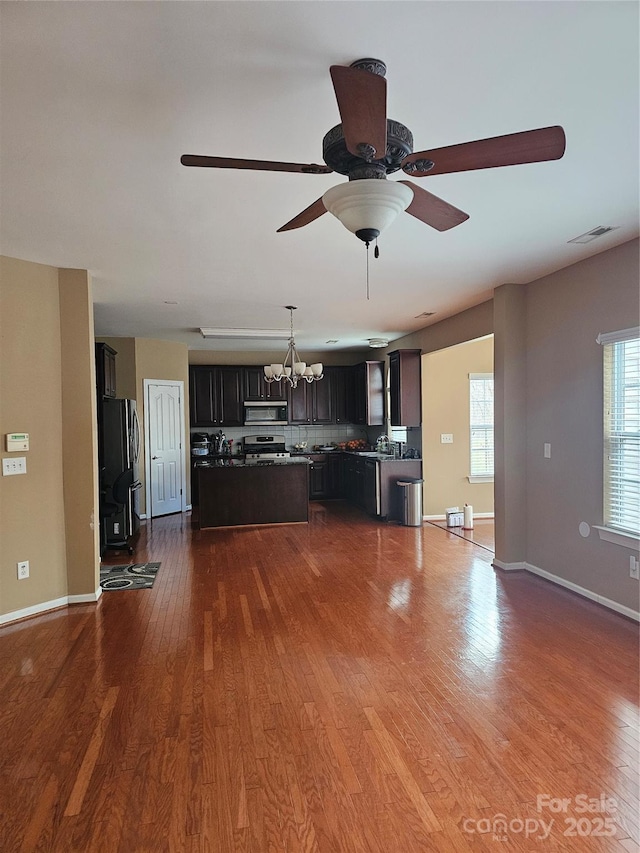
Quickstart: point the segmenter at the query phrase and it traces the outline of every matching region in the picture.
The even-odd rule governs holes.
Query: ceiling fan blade
[[[317,219],[327,211],[322,198],[322,197],[314,202],[294,218],[278,229],[276,233],[291,230],[302,227]]]
[[[563,129],[559,126],[549,127],[511,134],[425,151],[412,153],[403,162],[402,167],[407,173],[416,177],[529,163],[560,159],[564,154],[566,141]],[[429,168],[419,162],[414,170],[410,165],[417,161],[433,161],[433,168]]]
[[[341,118],[346,147],[351,154],[369,161],[383,158],[386,153],[386,81],[384,77],[361,69],[335,65],[330,67],[331,76]]]
[[[409,181],[403,180],[399,182],[409,187],[414,192],[414,198],[406,210],[406,212],[439,231],[445,231],[460,224],[468,219],[469,215],[443,200]]]
[[[181,158],[182,165],[189,166],[212,168],[225,168],[295,172],[315,174],[328,174],[334,171],[325,165],[290,163],[286,162],[253,160],[184,154]]]

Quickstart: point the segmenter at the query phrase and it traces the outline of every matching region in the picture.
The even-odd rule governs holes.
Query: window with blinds
[[[637,329],[600,336],[600,341],[604,346],[604,523],[608,527],[635,534],[640,533],[640,338]]]
[[[470,474],[469,479],[480,478],[492,479],[494,475],[494,383],[493,374],[469,374],[470,424]]]

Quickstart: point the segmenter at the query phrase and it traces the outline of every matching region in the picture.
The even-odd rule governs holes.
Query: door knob
[[[152,460],[158,459],[162,457],[156,456],[152,456]]]

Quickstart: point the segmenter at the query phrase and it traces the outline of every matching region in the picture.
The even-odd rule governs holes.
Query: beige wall
[[[0,434],[2,438],[1,457],[24,455],[27,461],[27,475],[0,477],[0,618],[65,603],[68,595],[95,598],[99,562],[97,531],[92,525],[97,508],[92,308],[89,279],[85,271],[59,271],[55,268],[0,256]],[[4,434],[18,430],[30,433],[30,450],[22,454],[9,454],[5,451]],[[16,563],[25,559],[30,563],[30,578],[18,582]]]
[[[97,414],[93,311],[91,280],[87,271],[62,269],[59,273],[59,284],[62,352],[61,365],[62,387],[62,445],[64,476],[64,492],[68,594],[74,596],[92,595],[99,586],[100,549],[99,520],[99,474],[97,456]]]
[[[116,392],[118,397],[136,400],[143,440],[139,465],[139,474],[143,487],[140,491],[140,513],[146,515],[146,481],[144,439],[145,432],[144,379],[183,381],[184,385],[184,422],[185,436],[184,459],[186,478],[186,501],[190,504],[190,473],[189,420],[189,367],[187,346],[183,344],[153,339],[138,338],[96,337],[97,341],[106,343],[116,351]]]
[[[446,507],[472,505],[475,513],[493,513],[493,483],[473,484],[468,482],[470,453],[469,404],[469,373],[493,373],[493,337],[461,344],[422,356],[422,434],[424,493],[423,511],[426,516],[442,516]],[[441,444],[440,439],[441,433],[453,433],[454,444]]]
[[[27,462],[27,474],[0,478],[0,615],[67,596],[66,551],[63,496],[60,310],[58,288],[58,269],[1,256],[0,266],[0,428],[2,457],[25,455]],[[30,450],[22,455],[5,453],[4,434],[17,431],[30,433]],[[23,560],[30,561],[30,578],[18,582],[16,563]]]
[[[144,435],[145,425],[144,394],[143,385],[145,379],[177,380],[184,382],[184,432],[185,436],[184,457],[187,493],[187,501],[190,502],[190,451],[188,439],[189,433],[189,394],[188,351],[185,344],[149,339],[135,338],[136,397],[141,425]],[[140,462],[140,478],[146,487],[145,472],[144,445],[143,443]],[[146,513],[146,501],[144,486],[140,495],[140,513]]]
[[[136,366],[135,350],[136,342],[135,338],[96,337],[96,341],[108,344],[116,353],[116,397],[124,399],[137,399]]]

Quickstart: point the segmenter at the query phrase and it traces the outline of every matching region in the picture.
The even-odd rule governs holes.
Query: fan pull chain
[[[368,301],[370,299],[369,282],[369,242],[366,242],[366,297]]]
[[[370,298],[369,279],[369,248],[370,244],[367,240],[366,244],[366,286],[367,300],[371,299]],[[374,256],[376,259],[379,258],[379,250],[377,241],[377,237],[374,252]]]

